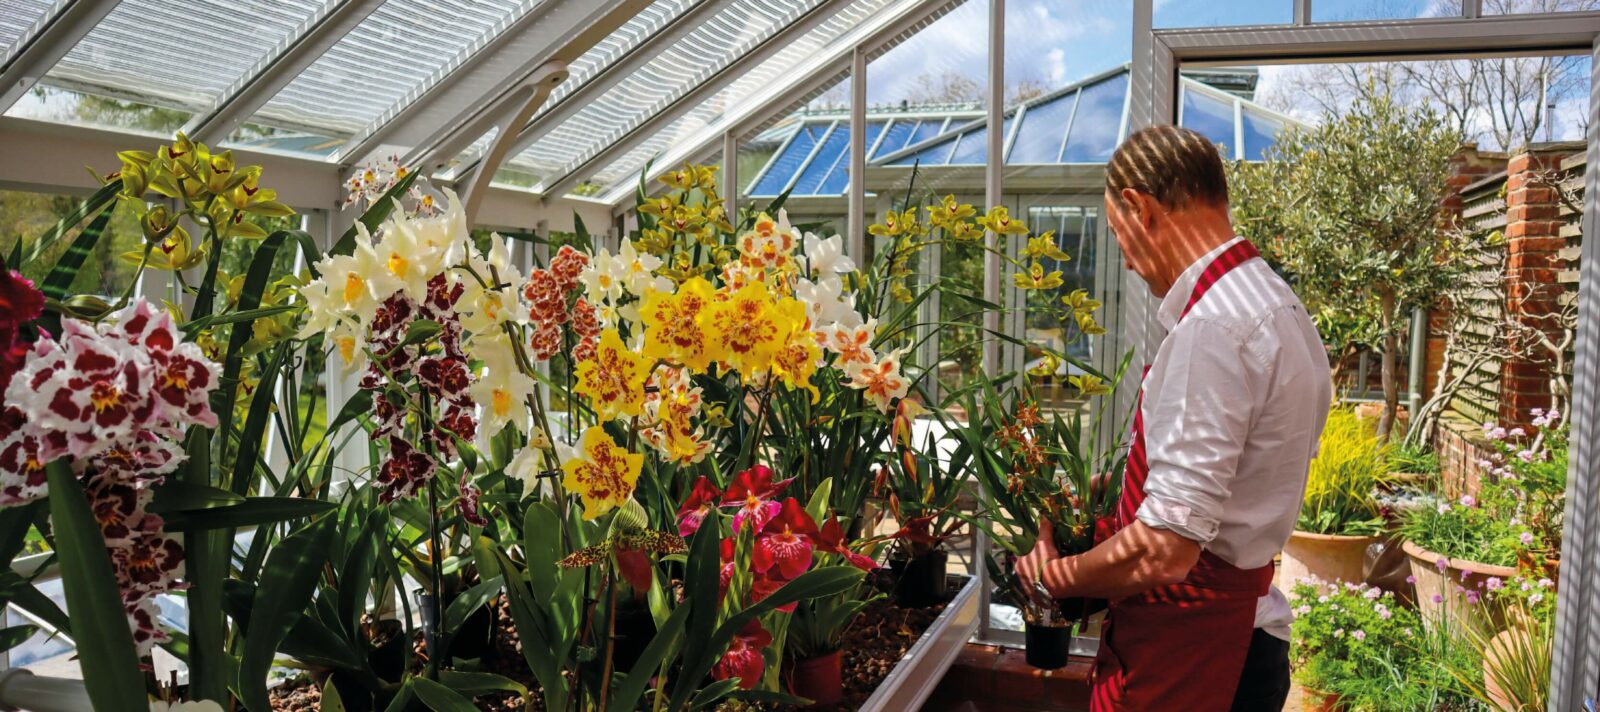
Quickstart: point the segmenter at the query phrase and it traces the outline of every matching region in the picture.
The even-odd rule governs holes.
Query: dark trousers
[[[1290,688],[1289,644],[1260,629],[1255,628],[1238,688],[1231,708],[1232,712],[1281,712],[1285,705]]]

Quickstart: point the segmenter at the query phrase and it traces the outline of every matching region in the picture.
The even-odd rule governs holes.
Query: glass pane
[[[1155,3],[1153,22],[1154,28],[1211,27],[1280,24],[1290,24],[1293,20],[1293,0],[1235,0],[1231,2],[1217,2],[1213,0],[1168,0]]]
[[[621,197],[618,191],[626,189],[619,181],[628,183],[647,162],[657,158],[657,164],[679,162],[686,158],[681,152],[713,140],[750,109],[788,87],[801,78],[819,70],[819,60],[824,57],[844,57],[850,48],[863,39],[888,16],[885,10],[903,0],[858,0],[828,18],[802,37],[779,48],[765,61],[730,83],[663,129],[638,142],[632,151],[595,171],[591,177],[600,186],[617,186],[606,194],[607,199],[615,200]]]
[[[830,124],[808,124],[801,127],[776,159],[761,176],[749,193],[753,195],[774,196],[781,194],[795,176],[805,165],[817,144],[827,134]]]
[[[1595,0],[1482,0],[1481,10],[1483,15],[1522,14],[1556,12],[1590,11],[1598,9]],[[1459,6],[1456,0],[1442,4]]]
[[[1031,107],[1024,113],[1022,123],[1007,159],[1007,164],[1052,164],[1058,162],[1074,107],[1080,93],[1075,91]]]
[[[880,139],[876,146],[871,147],[868,157],[869,161],[902,149],[917,127],[917,120],[897,119],[890,124],[886,132]]]
[[[521,159],[535,170],[555,180],[706,80],[709,75],[743,56],[817,4],[818,0],[783,0],[779,2],[754,2],[734,3],[725,8],[581,110],[569,120],[562,122],[521,154]]]
[[[1128,74],[1123,72],[1083,89],[1061,161],[1071,163],[1103,163],[1109,160],[1120,137],[1128,83]]]
[[[1247,160],[1257,161],[1264,160],[1266,151],[1275,141],[1278,135],[1285,127],[1281,121],[1245,107],[1242,113],[1243,125],[1243,157]]]
[[[947,164],[960,136],[952,135],[940,141],[890,163],[890,165],[905,166],[916,164],[924,166]]]
[[[1204,92],[1195,90],[1191,87],[1184,87],[1180,124],[1198,132],[1225,149],[1222,155],[1227,158],[1234,158],[1236,143],[1234,129],[1234,113],[1232,104],[1223,101]]]
[[[199,3],[168,0],[123,0],[46,74],[45,84],[152,106],[193,112],[207,109],[263,59],[273,56],[325,4],[320,0],[283,0],[275,2]]]
[[[345,138],[367,126],[437,71],[441,71],[467,49],[478,46],[540,3],[528,0],[451,0],[445,3],[426,0],[388,0],[300,74],[252,117],[256,123]]]
[[[1385,0],[1381,3],[1370,0],[1315,0],[1311,5],[1312,22],[1335,22],[1386,19],[1405,19],[1452,14],[1459,15],[1460,2],[1432,2],[1425,0]]]
[[[847,143],[847,148],[836,161],[834,167],[817,191],[816,195],[838,195],[843,194],[848,186],[849,176],[849,152]],[[866,141],[868,148],[877,140],[884,128],[884,122],[869,122],[867,128]],[[849,138],[850,132],[848,125],[841,123],[844,128],[843,133]]]
[[[50,0],[10,0],[0,4],[0,58],[4,57],[13,47],[32,27],[40,19],[56,4]]]
[[[68,294],[90,294],[105,297],[114,302],[129,288],[137,271],[137,261],[123,260],[123,254],[140,254],[145,243],[144,235],[137,216],[126,201],[117,201],[106,230],[87,257],[68,290]],[[0,254],[8,254],[18,238],[28,245],[81,205],[82,199],[74,196],[18,191],[0,190]],[[60,240],[23,268],[23,275],[39,285],[71,245],[72,240]]]
[[[921,121],[906,142],[905,147],[909,147],[938,136],[944,131],[947,121],[941,118]],[[953,124],[965,123],[965,119],[949,122]]]
[[[1090,357],[1090,339],[1080,338],[1076,319],[1068,318],[1071,313],[1054,307],[1060,305],[1060,298],[1079,289],[1095,295],[1095,253],[1099,230],[1099,207],[1070,205],[1066,206],[1035,206],[1028,209],[1028,224],[1031,232],[1036,235],[1054,230],[1057,246],[1071,258],[1064,262],[1048,259],[1043,260],[1045,271],[1062,270],[1064,285],[1054,290],[1035,290],[1028,293],[1030,308],[1028,327],[1028,340],[1087,361]]]
[[[848,125],[841,122],[825,138],[810,162],[801,172],[792,192],[798,195],[810,195],[815,193],[837,160],[847,152],[849,137]]]

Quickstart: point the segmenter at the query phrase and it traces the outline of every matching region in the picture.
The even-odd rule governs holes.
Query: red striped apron
[[[1253,632],[1257,600],[1268,592],[1273,574],[1272,564],[1247,571],[1233,566],[1206,550],[1183,582],[1154,589],[1110,604],[1092,679],[1091,712],[1178,710],[1189,712],[1224,711],[1231,707]],[[1123,487],[1115,515],[1099,532],[1103,540],[1134,521],[1145,496],[1144,486],[1149,473],[1143,426],[1141,390]],[[1187,315],[1213,285],[1230,270],[1260,255],[1251,242],[1239,241],[1215,258],[1201,274],[1179,319]]]

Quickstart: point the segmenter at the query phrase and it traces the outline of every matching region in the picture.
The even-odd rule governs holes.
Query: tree
[[[1378,432],[1389,437],[1399,400],[1398,377],[1401,337],[1412,309],[1432,305],[1459,278],[1464,262],[1458,232],[1445,229],[1441,201],[1445,194],[1449,159],[1459,145],[1459,134],[1436,113],[1405,107],[1371,82],[1341,116],[1326,116],[1319,126],[1286,131],[1259,165],[1233,165],[1235,220],[1238,231],[1253,240],[1286,273],[1314,313],[1327,312],[1342,320],[1373,319],[1372,336],[1379,351],[1385,407]]]

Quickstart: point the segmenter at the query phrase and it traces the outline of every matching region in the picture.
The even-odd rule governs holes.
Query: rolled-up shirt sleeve
[[[1225,503],[1229,499],[1238,462],[1253,421],[1259,370],[1244,337],[1222,326],[1191,318],[1169,334],[1162,348],[1164,358],[1150,374],[1143,409],[1147,459],[1150,469],[1145,485],[1146,498],[1136,513],[1139,520],[1154,528],[1167,529],[1203,545],[1216,538]]]

